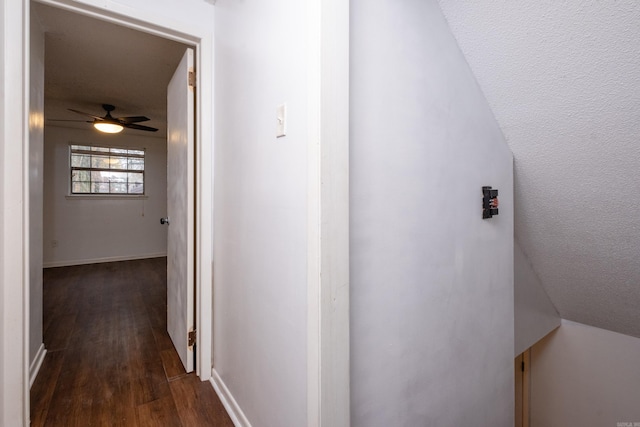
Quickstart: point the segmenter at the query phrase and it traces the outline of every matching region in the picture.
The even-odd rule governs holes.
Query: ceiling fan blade
[[[92,121],[80,120],[62,119],[47,119],[47,121],[51,121],[66,122],[78,122],[89,123],[93,123]]]
[[[146,121],[150,120],[148,117],[144,116],[128,116],[126,117],[120,117],[116,118],[116,120],[129,124]]]
[[[78,114],[84,115],[88,117],[90,117],[97,120],[104,120],[104,118],[102,117],[93,115],[83,112],[73,109],[68,109],[68,110]]]
[[[147,131],[155,132],[159,130],[156,128],[151,127],[142,125],[133,124],[123,123],[123,126],[127,128],[132,129]]]

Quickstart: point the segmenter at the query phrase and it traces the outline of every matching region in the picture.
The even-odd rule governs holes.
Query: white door
[[[168,86],[167,105],[167,205],[168,223],[167,274],[167,326],[168,332],[187,372],[194,371],[194,347],[189,345],[189,332],[195,330],[194,309],[194,99],[193,87],[189,86],[189,71],[193,71],[193,49],[187,49]]]

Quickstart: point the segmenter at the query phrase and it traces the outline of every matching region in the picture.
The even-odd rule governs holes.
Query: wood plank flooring
[[[44,269],[44,342],[48,352],[39,374],[31,389],[31,426],[130,426],[134,427],[161,426],[165,427],[234,426],[209,382],[202,382],[193,374],[186,374],[166,330],[166,258]]]

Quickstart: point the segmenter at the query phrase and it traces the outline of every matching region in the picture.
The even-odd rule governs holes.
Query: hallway
[[[141,260],[44,269],[44,343],[48,352],[39,374],[31,389],[31,426],[233,426],[231,421],[209,382],[202,382],[193,374],[186,374],[166,330],[166,257]]]

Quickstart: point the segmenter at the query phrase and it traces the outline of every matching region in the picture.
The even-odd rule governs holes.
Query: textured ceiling
[[[465,0],[440,0],[440,4],[464,54],[489,102],[515,157],[515,229],[516,237],[560,314],[564,318],[634,336],[640,337],[640,5],[636,0],[598,1],[528,1],[489,0],[480,2]]]
[[[160,137],[166,137],[166,87],[186,47],[179,43],[40,4],[34,4],[34,10],[45,31],[45,115],[48,125],[89,128],[90,123],[56,122],[50,119],[84,119],[79,115],[66,110],[71,108],[104,117],[105,112],[100,105],[105,103],[114,105],[117,109],[112,113],[113,117],[144,115],[152,120],[139,124],[160,128],[156,133],[127,129],[123,131],[132,134]]]

